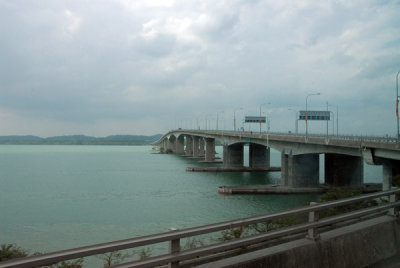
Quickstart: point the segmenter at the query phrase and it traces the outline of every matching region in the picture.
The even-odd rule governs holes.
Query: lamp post
[[[205,130],[208,130],[208,115],[205,115]]]
[[[329,134],[328,129],[329,131],[328,122],[329,124],[328,119],[328,118],[326,118],[326,135],[328,139]],[[329,105],[327,100],[326,104],[327,114],[329,111]]]
[[[260,113],[259,117],[260,129],[260,135],[261,133],[261,126],[262,122],[261,117],[261,108],[263,105],[267,105],[272,103],[267,102],[269,103],[262,103],[260,106]]]
[[[397,123],[397,138],[398,142],[400,140],[399,125],[399,99],[398,84],[398,80],[400,72],[400,71],[399,71],[396,76],[396,115],[397,121],[396,119]]]
[[[219,111],[221,112],[217,112],[216,126],[216,130],[218,130],[218,124],[219,118],[219,114],[224,113],[224,111]]]
[[[339,131],[338,122],[339,115],[338,112],[338,105],[335,105],[329,104],[329,106],[336,107],[336,136],[338,136],[338,129]]]
[[[321,94],[319,93],[310,93],[312,94],[308,94],[306,98],[306,111],[305,115],[306,131],[306,137],[308,137],[308,99],[310,96],[319,95]]]
[[[297,134],[297,112],[294,110],[290,108],[288,108],[289,111],[293,111],[295,114],[295,132],[293,132]]]
[[[236,121],[235,112],[239,110],[243,110],[243,108],[236,108],[238,109],[234,109],[234,131],[236,131]]]

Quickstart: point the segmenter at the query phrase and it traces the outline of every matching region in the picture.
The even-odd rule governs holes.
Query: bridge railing
[[[308,137],[324,138],[342,140],[346,140],[366,142],[366,141],[371,142],[399,143],[400,141],[394,136],[385,135],[387,136],[366,135],[344,134],[339,135],[331,134],[326,135],[326,133],[308,133]],[[182,132],[188,131],[189,132],[194,132],[198,131],[211,133],[219,135],[223,135],[225,133],[240,135],[244,133],[247,134],[251,134],[255,135],[259,134],[264,135],[268,134],[275,135],[280,135],[302,137],[306,137],[306,134],[302,133],[286,132],[268,132],[262,131],[264,132],[250,131],[252,132],[246,131],[218,130],[193,130],[188,129],[184,130],[178,130]],[[154,142],[156,143],[160,141]]]
[[[365,216],[371,216],[384,213],[397,217],[400,204],[397,197],[400,195],[400,189],[393,190],[365,195],[288,210],[265,215],[223,222],[139,237],[123,240],[87,246],[49,253],[42,255],[12,260],[5,262],[0,262],[0,268],[21,267],[33,267],[53,264],[58,262],[121,250],[153,245],[158,243],[167,242],[171,245],[168,253],[148,258],[144,260],[127,262],[114,267],[153,267],[159,265],[169,264],[173,267],[177,267],[184,261],[192,260],[207,255],[218,254],[232,250],[242,249],[249,246],[281,238],[303,233],[312,239],[318,239],[318,230],[323,227],[338,223],[344,223],[349,220],[359,219]],[[201,235],[210,234],[235,228],[264,223],[269,221],[308,214],[308,221],[300,224],[281,229],[255,234],[245,237],[223,242],[219,242],[208,245],[182,251],[181,244],[182,239],[190,238]],[[319,219],[318,214],[322,211],[332,208],[355,204],[365,201],[378,199],[382,200],[379,205],[360,209],[347,213]]]

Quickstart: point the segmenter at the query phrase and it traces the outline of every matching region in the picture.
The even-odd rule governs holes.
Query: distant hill
[[[162,135],[160,134],[151,136],[137,135],[115,135],[104,137],[96,137],[81,135],[57,136],[53,137],[43,138],[35,136],[30,135],[24,136],[0,136],[0,144],[10,144],[33,145],[45,144],[52,145],[148,145],[158,140]]]

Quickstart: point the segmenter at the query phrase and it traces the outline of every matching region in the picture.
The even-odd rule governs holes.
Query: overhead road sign
[[[329,122],[330,118],[330,111],[299,111],[299,120],[328,120]]]
[[[264,116],[245,116],[245,123],[266,123],[266,117]]]

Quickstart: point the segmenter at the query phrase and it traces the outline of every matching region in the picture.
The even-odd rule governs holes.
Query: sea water
[[[169,228],[184,228],[233,219],[269,213],[296,207],[318,199],[318,195],[218,195],[218,186],[231,185],[273,184],[280,183],[280,172],[265,173],[201,172],[186,172],[186,167],[205,166],[196,160],[169,154],[151,154],[151,146],[109,146],[1,145],[0,150],[0,244],[13,243],[31,252],[46,252],[168,231]],[[381,182],[381,168],[365,165],[365,182]],[[271,149],[271,166],[280,166],[280,153]],[[248,147],[245,147],[245,165],[248,163]],[[216,151],[222,156],[222,148],[217,146]],[[323,171],[321,177],[323,181]]]

